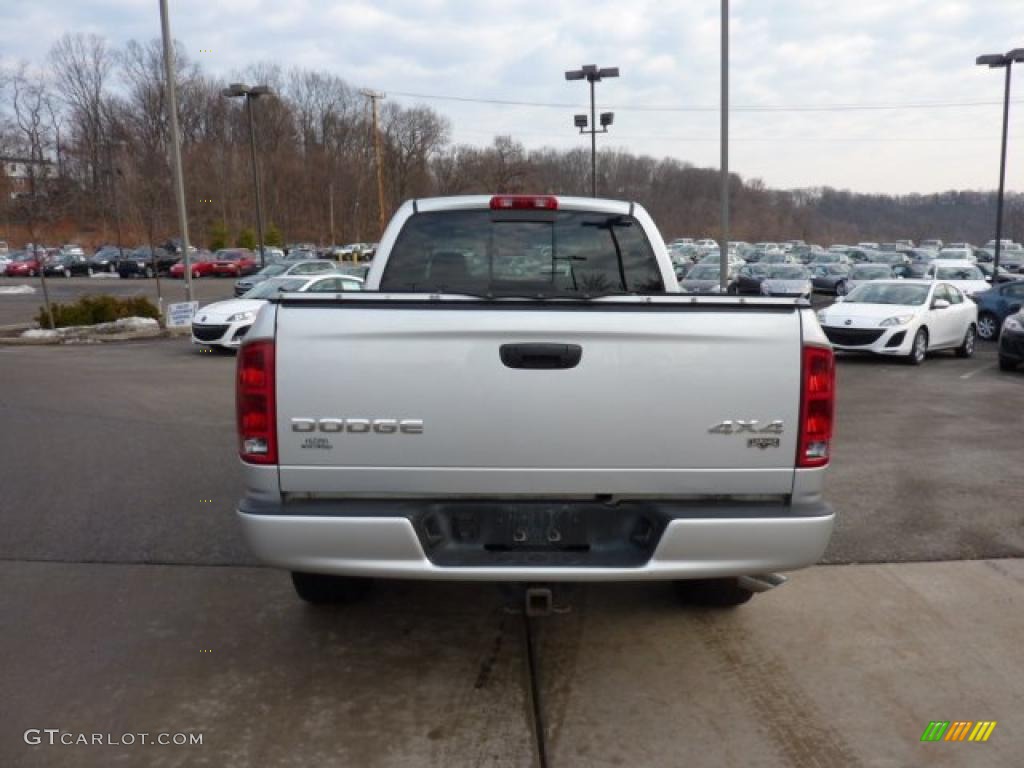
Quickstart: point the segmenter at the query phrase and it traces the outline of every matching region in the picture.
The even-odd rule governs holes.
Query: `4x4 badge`
[[[782,420],[774,420],[763,426],[758,426],[762,423],[757,420],[725,420],[709,428],[708,432],[712,434],[720,434],[727,435],[748,433],[761,434],[782,434],[784,430],[784,424]]]

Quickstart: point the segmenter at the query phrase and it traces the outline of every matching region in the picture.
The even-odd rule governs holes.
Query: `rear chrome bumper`
[[[237,512],[244,536],[253,553],[265,563],[295,571],[368,577],[479,581],[611,581],[710,578],[792,570],[814,565],[822,556],[830,538],[835,515],[823,502],[818,510],[823,514],[779,517],[687,517],[669,521],[649,561],[637,567],[591,567],[535,565],[438,566],[428,558],[412,522],[406,517],[308,515]]]

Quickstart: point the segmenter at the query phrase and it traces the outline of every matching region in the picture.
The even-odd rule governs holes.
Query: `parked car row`
[[[180,279],[184,277],[185,266],[180,243],[171,239],[155,247],[144,245],[132,248],[105,244],[89,256],[79,244],[69,244],[59,248],[28,245],[24,250],[9,252],[5,248],[0,254],[0,274],[12,277],[35,277],[42,273],[54,277],[91,276],[100,273],[115,273],[123,278],[165,275]],[[262,261],[259,251],[245,248],[223,248],[214,253],[190,246],[189,266],[192,278],[217,276],[237,278],[254,274],[265,265],[314,260],[338,263],[350,262],[355,269],[371,260],[376,248],[376,243],[355,243],[345,246],[318,247],[312,244],[297,244],[285,249],[265,246]]]

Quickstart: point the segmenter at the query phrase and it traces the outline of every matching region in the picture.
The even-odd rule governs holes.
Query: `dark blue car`
[[[1002,283],[995,287],[985,291],[973,294],[972,299],[978,304],[978,320],[977,327],[979,338],[986,340],[994,340],[998,338],[1001,326],[1006,317],[1019,311],[1024,303],[1024,280]]]

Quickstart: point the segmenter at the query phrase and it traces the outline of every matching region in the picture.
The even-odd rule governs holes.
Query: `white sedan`
[[[939,280],[953,285],[969,296],[990,289],[991,285],[986,280],[985,276],[977,266],[971,262],[964,260],[951,260],[937,259],[930,263],[924,275],[925,279]]]
[[[210,304],[198,310],[192,324],[192,343],[204,346],[219,346],[230,349],[238,347],[254,322],[259,309],[272,299],[285,292],[303,292],[334,293],[362,290],[363,281],[356,276],[332,273],[313,277],[296,277],[272,278],[260,283],[239,298]]]
[[[829,307],[818,312],[818,318],[825,333],[836,350],[862,352],[901,357],[913,365],[920,365],[929,351],[952,349],[961,357],[970,357],[974,352],[977,335],[977,305],[951,284],[942,281],[902,279],[872,281],[861,285]]]

